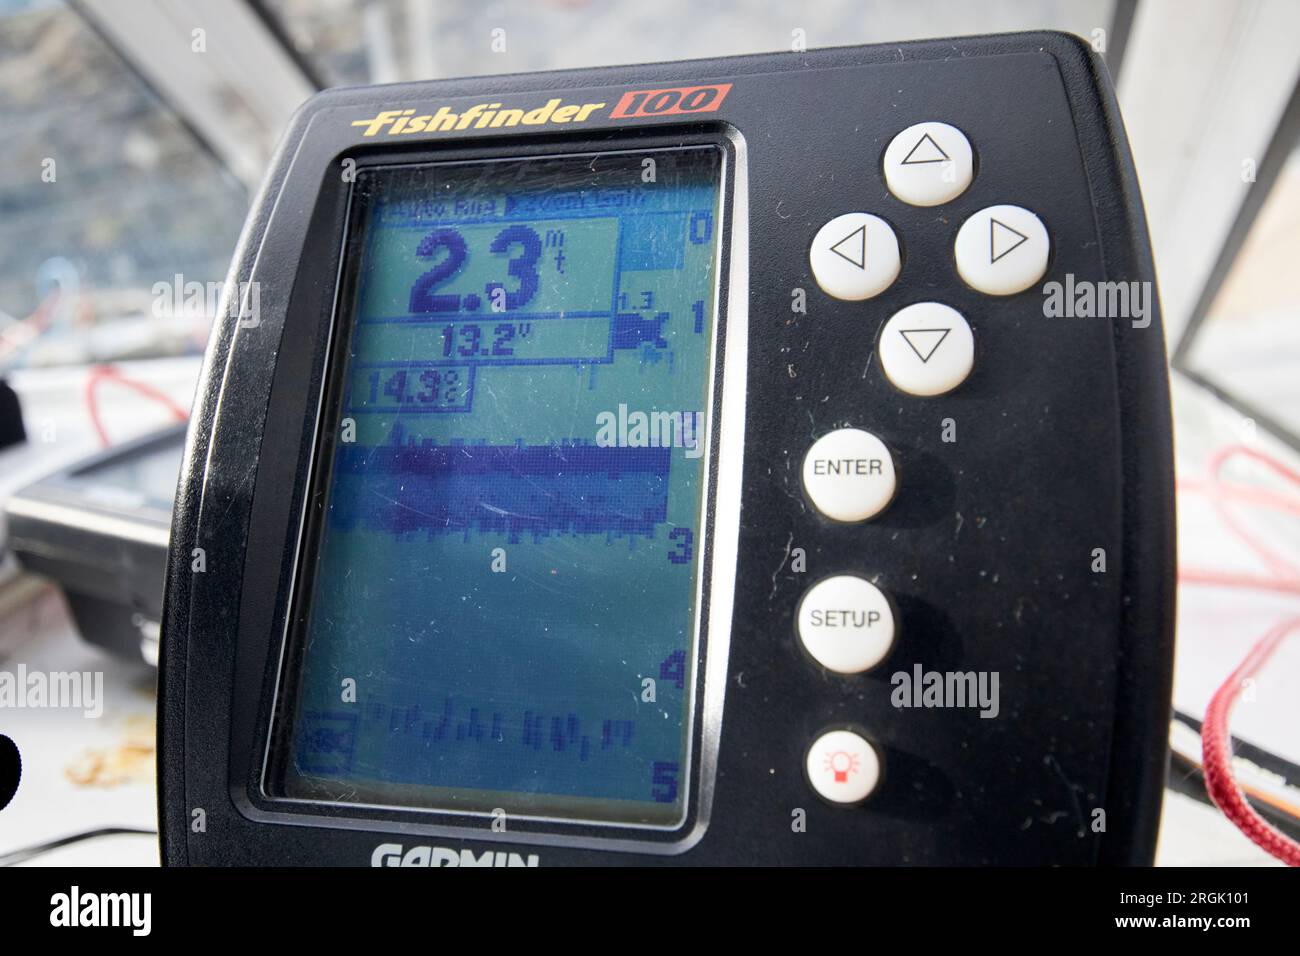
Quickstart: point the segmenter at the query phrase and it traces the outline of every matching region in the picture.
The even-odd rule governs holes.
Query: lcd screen
[[[268,784],[274,795],[306,800],[671,827],[685,819],[689,781],[715,358],[723,154],[717,146],[384,168],[358,172],[343,299],[333,433],[322,438],[323,513],[304,539],[299,632],[287,660],[278,753]]]

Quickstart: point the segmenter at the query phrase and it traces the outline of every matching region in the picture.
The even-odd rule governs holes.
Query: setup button
[[[802,477],[805,490],[817,510],[835,521],[848,522],[863,521],[881,512],[891,501],[896,487],[896,475],[891,454],[882,441],[870,433],[858,429],[846,428],[831,432],[817,440],[808,451],[803,462]]]
[[[828,669],[843,674],[855,674],[870,670],[887,655],[894,642],[895,620],[889,601],[881,590],[866,580],[855,575],[838,575],[818,582],[802,598],[796,616],[797,633],[806,650],[817,661]]]

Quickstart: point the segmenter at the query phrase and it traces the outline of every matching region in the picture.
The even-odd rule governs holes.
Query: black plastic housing
[[[239,242],[227,288],[260,283],[258,321],[240,323],[238,295],[228,296],[205,361],[177,497],[167,581],[160,694],[160,811],[166,864],[369,865],[382,844],[436,847],[462,863],[535,855],[539,864],[1149,864],[1153,855],[1167,755],[1175,583],[1172,454],[1166,358],[1158,311],[1143,329],[1125,320],[1045,318],[1039,289],[994,300],[958,279],[951,249],[959,225],[981,207],[1010,202],[1034,210],[1047,225],[1054,249],[1045,280],[1156,282],[1136,177],[1106,70],[1083,41],[1058,33],[1029,33],[700,61],[325,91],[296,114]],[[332,330],[348,200],[343,164],[657,147],[715,141],[730,152],[728,255],[748,273],[747,301],[727,302],[725,322],[748,322],[743,481],[716,494],[742,498],[733,613],[715,770],[696,782],[699,814],[689,833],[655,844],[614,838],[593,828],[514,824],[500,834],[484,823],[430,814],[278,806],[257,788],[304,509]],[[868,674],[844,678],[810,663],[794,633],[793,614],[808,585],[840,571],[869,576],[895,601],[901,636],[886,662]],[[931,299],[953,306],[970,320],[978,346],[974,373],[956,392],[933,400],[908,397],[889,385],[873,355],[880,326],[902,306]],[[821,518],[801,492],[798,465],[814,438],[849,424],[872,431],[891,447],[901,477],[896,501],[874,521],[848,526]],[[869,302],[840,302],[820,292],[808,266],[809,242],[823,222],[846,211],[874,212],[893,225],[905,253],[901,276]],[[927,209],[903,204],[885,189],[880,157],[896,132],[924,119],[949,122],[967,133],[978,159],[973,185],[953,202]],[[530,110],[551,98],[608,104],[581,124],[365,138],[353,123],[386,110],[458,110],[489,99]],[[883,750],[884,782],[863,806],[847,809],[823,802],[803,779],[804,750],[823,728],[861,726]],[[924,669],[1000,672],[1001,716],[983,721],[974,710],[902,710],[890,705],[891,673]],[[716,112],[612,120],[608,114],[626,91],[731,83]],[[808,572],[791,571],[790,547],[806,549]],[[807,313],[792,312],[792,290],[806,289]],[[941,441],[944,419],[956,423],[958,441]],[[1107,553],[1106,572],[1092,570],[1095,548]]]

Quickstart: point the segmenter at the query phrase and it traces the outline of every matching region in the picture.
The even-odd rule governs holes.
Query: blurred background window
[[[1045,28],[1065,30],[1091,39],[1097,29],[1109,31],[1116,12],[1116,0],[909,0],[827,0],[794,6],[787,0],[722,0],[705,4],[688,0],[529,0],[435,3],[424,0],[257,0],[329,85],[358,85],[430,78],[588,67],[712,57],[791,49],[798,28],[808,48]]]
[[[1257,168],[1247,160],[1242,177],[1266,177],[1253,185],[1262,192],[1245,203],[1200,303],[1174,356],[1175,366],[1249,417],[1300,449],[1300,315],[1300,92],[1298,88],[1270,151]]]
[[[249,194],[192,130],[115,51],[79,12],[58,0],[2,0],[0,8],[0,122],[6,134],[5,175],[0,178],[0,335],[4,335],[0,369],[200,352],[206,339],[208,315],[155,315],[153,285],[179,273],[203,283],[222,279],[248,206]],[[40,337],[18,334],[17,322]]]

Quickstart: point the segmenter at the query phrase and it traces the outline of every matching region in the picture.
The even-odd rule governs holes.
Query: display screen
[[[388,167],[357,173],[343,310],[332,433],[322,439],[323,513],[305,538],[300,632],[288,660],[280,758],[270,784],[281,796],[334,802],[672,827],[686,817],[694,705],[718,292],[722,150],[704,146],[666,150]]]

